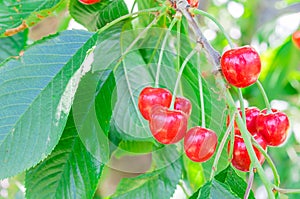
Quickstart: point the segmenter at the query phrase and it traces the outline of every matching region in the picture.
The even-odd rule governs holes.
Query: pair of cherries
[[[261,111],[255,107],[250,107],[245,109],[246,121],[246,127],[249,132],[261,147],[265,150],[267,149],[267,146],[271,146],[275,147],[280,145],[286,140],[289,127],[289,120],[286,114],[275,109],[273,109],[269,112],[265,109]],[[251,161],[246,148],[243,138],[241,137],[241,133],[236,123],[234,125],[234,143],[232,161],[232,165],[236,168],[240,170],[245,172],[249,171]],[[262,153],[258,149],[253,146],[256,155],[261,165],[265,159]],[[228,144],[228,153],[230,148],[230,141]],[[227,119],[227,126],[229,122],[229,116]],[[242,115],[240,110],[240,115]]]
[[[172,99],[172,95],[169,90],[162,88],[145,87],[141,92],[138,99],[138,106],[141,113],[144,118],[149,121],[150,130],[154,138],[159,142],[163,144],[173,144],[178,142],[184,138],[184,147],[186,155],[192,160],[198,162],[203,162],[209,159],[213,154],[216,148],[217,142],[217,136],[212,130],[196,126],[187,131],[188,119],[190,116],[192,109],[191,103],[188,99],[181,97],[175,97],[174,107],[170,108]]]

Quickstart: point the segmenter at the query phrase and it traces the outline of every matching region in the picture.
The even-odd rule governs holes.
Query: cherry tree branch
[[[187,2],[186,0],[175,0],[177,9],[181,12],[188,21],[195,34],[197,37],[197,43],[199,43],[203,48],[207,54],[211,59],[214,65],[216,70],[218,70],[220,64],[220,60],[221,56],[219,52],[214,49],[203,34],[200,28],[197,23],[191,15],[189,11],[190,6]]]

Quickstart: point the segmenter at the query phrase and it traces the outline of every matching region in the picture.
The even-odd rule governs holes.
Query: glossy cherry
[[[257,118],[260,112],[260,110],[256,107],[247,107],[249,108],[245,108],[246,120],[246,124],[248,131],[252,134],[256,133],[257,132],[256,125]],[[242,116],[241,110],[240,113]]]
[[[184,149],[187,156],[188,157],[192,160],[196,162],[204,162],[211,158],[214,153],[215,152],[218,140],[215,132],[209,129],[197,126],[192,128],[191,128],[186,134],[184,138]]]
[[[187,116],[184,112],[177,110],[170,110],[166,107],[165,107],[158,105],[153,107],[150,113],[150,118],[149,122],[150,130],[155,139],[159,142],[163,144],[171,144],[175,143],[179,141],[185,136],[187,129],[187,120],[188,122]]]
[[[243,139],[240,135],[235,135],[234,140],[234,145],[232,157],[232,165],[237,169],[241,171],[248,172],[250,167],[251,161]],[[267,146],[266,142],[265,141],[261,135],[256,133],[256,134],[253,135],[254,139],[261,145],[264,150],[266,150]],[[265,159],[263,155],[259,152],[259,150],[252,146],[254,149],[256,155],[261,165],[263,163]],[[228,154],[230,150],[230,142],[228,142]]]
[[[246,121],[246,125],[248,130],[251,134],[253,134],[257,132],[256,127],[256,123],[257,117],[260,112],[260,110],[256,107],[249,107],[245,108]],[[234,130],[236,135],[241,135],[240,131],[235,121],[234,126]],[[227,120],[227,126],[228,126],[230,121],[230,117],[228,115]],[[242,112],[239,108],[239,113],[242,117]]]
[[[88,5],[94,4],[100,2],[100,0],[78,0],[80,3]]]
[[[187,114],[188,118],[191,115],[192,107],[190,100],[186,99],[188,98],[180,97],[176,97],[175,99],[174,108],[175,110],[179,110]]]
[[[295,31],[292,35],[292,40],[295,46],[300,49],[300,30]]]
[[[255,50],[255,49],[249,46],[241,47],[229,50],[224,53],[221,58],[221,69],[224,76],[228,83],[232,85],[237,87],[242,88],[249,86],[256,82],[260,74],[261,68],[261,63],[259,55]]]
[[[198,8],[199,2],[199,0],[187,0],[187,1],[190,5],[190,6],[194,8]]]
[[[170,91],[166,89],[162,88],[145,87],[141,92],[138,99],[138,106],[141,113],[143,117],[147,120],[151,119],[150,118],[150,114],[149,116],[151,110],[154,105],[160,105],[165,107],[169,107],[171,103],[172,97],[172,95]]]
[[[257,132],[261,134],[264,138],[266,142],[269,146],[278,146],[284,142],[286,140],[290,123],[289,125],[289,120],[286,114],[275,109],[272,109],[272,113],[267,113],[267,109],[263,109],[265,110],[261,111],[257,118],[256,129],[257,127]]]

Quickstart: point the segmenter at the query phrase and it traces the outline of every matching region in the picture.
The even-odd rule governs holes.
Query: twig
[[[248,199],[252,185],[253,185],[254,175],[254,173],[252,165],[251,164],[250,171],[248,182],[247,188],[244,195],[244,199]]]
[[[276,191],[283,194],[291,194],[300,193],[300,189],[285,189],[277,187],[275,187],[273,191],[275,191],[276,193]]]
[[[211,58],[214,64],[215,68],[217,71],[220,64],[220,60],[221,56],[220,56],[219,52],[214,49],[205,37],[202,32],[198,25],[194,19],[191,15],[189,11],[188,12],[189,5],[186,0],[175,0],[176,2],[177,9],[182,13],[187,20],[189,24],[192,28],[194,32],[197,37],[197,43],[201,44],[205,51]]]
[[[225,145],[225,143],[229,135],[234,124],[235,117],[232,117],[230,122],[224,135],[222,139],[218,149],[217,152],[216,156],[213,163],[212,170],[210,177],[210,180],[212,180],[214,176],[215,172],[217,169],[217,165],[222,152]]]

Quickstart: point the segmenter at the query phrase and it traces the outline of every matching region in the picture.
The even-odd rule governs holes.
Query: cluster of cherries
[[[245,108],[246,122],[246,128],[260,146],[266,151],[267,146],[279,146],[286,140],[289,127],[289,121],[286,114],[275,109],[269,110],[265,109],[261,111],[255,107]],[[241,47],[229,50],[224,53],[221,59],[221,69],[224,76],[228,83],[239,88],[243,88],[251,85],[257,81],[261,70],[261,62],[258,53],[250,46]],[[236,168],[242,171],[249,171],[251,161],[240,131],[235,122],[234,127],[234,143],[232,159],[232,165]],[[258,149],[254,147],[254,150],[258,159],[261,164],[264,162],[264,156],[260,153]],[[230,141],[228,144],[228,153],[230,148]],[[229,122],[229,116],[227,119],[227,126]],[[239,111],[241,116],[243,114]]]
[[[286,114],[275,109],[269,110],[265,109],[261,111],[255,107],[250,107],[245,109],[246,121],[246,127],[249,132],[260,146],[265,150],[267,149],[267,146],[271,146],[275,147],[280,145],[286,140],[289,127],[289,122],[288,118]],[[241,133],[236,123],[234,123],[234,144],[232,158],[232,165],[236,168],[242,171],[249,171],[251,161],[246,148],[243,138],[241,137]],[[257,158],[261,165],[265,159],[262,153],[258,149],[253,146]],[[230,150],[230,140],[228,143],[228,154]],[[227,121],[227,126],[230,119],[228,116]],[[241,117],[243,112],[239,111]]]
[[[138,99],[138,106],[141,113],[144,118],[149,121],[150,130],[154,138],[159,142],[163,144],[173,144],[178,142],[184,138],[184,149],[187,156],[192,160],[198,162],[203,162],[209,159],[215,151],[217,144],[217,136],[215,132],[209,129],[198,126],[192,128],[187,131],[188,117],[189,119],[192,109],[191,102],[187,99],[183,97],[175,97],[174,107],[171,107],[172,95],[169,90],[162,88],[145,87],[141,92]]]

